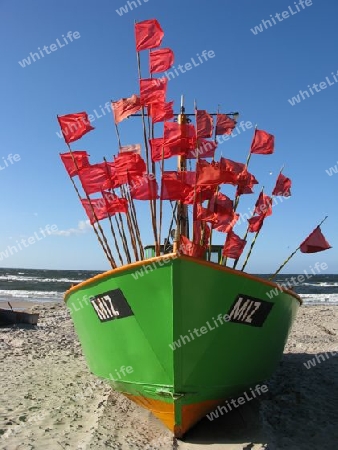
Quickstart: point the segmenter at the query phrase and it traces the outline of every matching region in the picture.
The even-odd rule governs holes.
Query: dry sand
[[[252,400],[241,407],[212,421],[205,419],[186,435],[183,441],[173,441],[171,434],[151,414],[135,405],[89,373],[70,319],[64,306],[60,304],[34,306],[33,310],[41,313],[38,327],[21,326],[0,329],[0,448],[8,450],[44,449],[95,450],[107,449],[126,450],[132,449],[149,450],[202,450],[256,450],[260,449],[279,450],[338,450],[338,358],[328,353],[320,358],[319,354],[338,351],[338,307],[316,306],[301,308],[282,361],[273,378],[267,381],[269,391],[257,400]],[[316,367],[308,369],[303,364],[317,355]]]

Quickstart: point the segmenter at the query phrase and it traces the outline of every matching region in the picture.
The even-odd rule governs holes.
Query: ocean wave
[[[338,305],[338,294],[300,294],[300,296],[303,300],[305,305],[306,304],[323,304]]]
[[[27,301],[57,301],[63,299],[63,293],[55,291],[39,291],[17,290],[0,290],[0,300],[10,300],[12,299],[19,300],[21,299]]]
[[[58,283],[56,282],[69,283],[79,283],[85,280],[83,279],[79,279],[57,278],[51,278],[35,277],[12,275],[0,275],[0,281],[35,281],[41,283],[49,283],[53,282]]]

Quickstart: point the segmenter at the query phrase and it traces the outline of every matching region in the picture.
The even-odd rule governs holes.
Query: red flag
[[[199,160],[196,165],[197,179],[197,185],[209,185],[216,186],[222,183],[222,177],[220,164],[216,162],[207,163],[209,162],[203,160]]]
[[[225,244],[222,252],[223,256],[231,258],[236,259],[240,258],[246,244],[246,240],[242,239],[232,231],[230,231],[227,236]]]
[[[262,130],[260,130],[256,129],[254,135],[253,142],[252,140],[251,148],[250,152],[253,154],[272,154],[274,151],[274,136]]]
[[[212,222],[213,223],[216,219],[216,214],[213,210],[209,208],[205,208],[200,205],[202,204],[197,204],[196,207],[196,218],[193,219],[195,220]]]
[[[203,158],[213,158],[217,147],[217,143],[216,142],[205,139],[198,139],[197,142],[197,148],[189,151],[186,155],[186,159],[190,159]]]
[[[172,119],[174,117],[173,108],[173,101],[165,103],[151,103],[148,107],[148,114],[151,116],[153,123],[161,122]]]
[[[175,144],[181,144],[182,148],[186,150],[195,149],[196,147],[196,134],[195,127],[190,124],[180,124],[173,122],[164,122],[164,145]]]
[[[236,213],[233,211],[223,210],[219,210],[216,215],[216,219],[211,227],[217,231],[225,233],[229,233],[235,225],[238,220],[240,216]]]
[[[270,196],[266,195],[262,192],[261,192],[255,205],[255,207],[254,214],[263,215],[266,217],[271,215],[272,213],[272,200]]]
[[[204,203],[203,202],[211,199],[214,193],[214,187],[210,186],[197,186],[191,185],[188,184],[188,185],[184,190],[181,200],[184,204]]]
[[[216,129],[216,135],[222,135],[226,134],[229,135],[233,132],[232,131],[236,126],[236,121],[233,119],[224,114],[217,114]]]
[[[275,187],[272,193],[272,195],[277,196],[282,196],[287,197],[291,196],[291,187],[292,183],[291,180],[280,173],[277,180]]]
[[[65,167],[70,177],[72,177],[78,174],[78,170],[79,170],[90,165],[88,157],[89,157],[88,153],[85,151],[73,151],[70,153],[71,152],[60,154],[60,156]],[[74,162],[75,159],[76,165]]]
[[[318,226],[302,243],[300,246],[300,251],[303,253],[315,253],[326,250],[327,249],[332,248],[325,238],[321,231],[320,227]]]
[[[127,199],[118,197],[118,196],[111,192],[102,191],[102,195],[106,205],[107,211],[109,215],[113,215],[117,213],[127,213],[128,209],[128,203]]]
[[[160,79],[140,79],[140,96],[142,105],[148,105],[152,103],[164,103],[165,101],[167,86],[168,78],[164,78]]]
[[[92,199],[89,203],[89,199],[81,199],[82,204],[90,221],[91,225],[92,225],[98,221],[102,220],[108,217],[108,213],[105,200],[101,198],[99,199]]]
[[[91,125],[86,112],[82,112],[78,113],[70,114],[62,116],[57,116],[64,138],[66,143],[68,144],[77,140],[90,131],[95,129]]]
[[[141,200],[154,200],[159,198],[158,193],[157,195],[158,189],[158,185],[152,174],[145,174],[148,176],[138,177],[134,178],[130,185],[131,187],[130,191],[132,199]]]
[[[233,209],[233,201],[228,197],[222,193],[220,192],[216,192],[213,196],[210,202],[209,208],[217,213],[219,208],[222,208],[219,210],[228,210],[230,213]]]
[[[122,146],[119,149],[119,153],[135,153],[140,155],[141,153],[141,145],[139,144],[130,144],[132,145]]]
[[[121,184],[117,178],[116,171],[115,167],[113,162],[108,162],[104,161],[103,163],[96,164],[96,167],[101,168],[105,171],[107,176],[107,180],[103,183],[101,190],[112,189],[116,188],[121,186]]]
[[[237,185],[236,196],[242,195],[245,194],[252,194],[253,192],[253,188],[254,184],[258,184],[258,182],[254,175],[247,171],[246,167],[241,174],[240,173],[237,177]]]
[[[180,240],[180,246],[179,251],[184,255],[185,255],[197,258],[203,258],[206,251],[205,247],[200,245],[192,242],[185,236],[181,235]]]
[[[164,144],[164,138],[155,138],[149,140],[151,148],[151,153],[152,161],[156,162],[157,161],[161,161],[163,156],[163,159],[167,159],[173,156],[184,155],[186,150],[185,149],[180,141],[174,142],[168,144]]]
[[[112,106],[114,117],[115,123],[117,124],[127,118],[131,115],[137,113],[141,108],[141,102],[138,96],[134,94],[129,98],[123,98],[115,102],[112,102]]]
[[[162,179],[161,200],[175,200],[177,201],[182,199],[181,198],[185,188],[187,185],[181,181],[179,173],[175,171],[167,171],[163,172]]]
[[[208,138],[212,137],[213,127],[213,120],[212,116],[207,113],[207,111],[203,110],[196,110],[196,120],[197,138]]]
[[[135,24],[136,48],[137,52],[148,49],[154,48],[160,46],[163,38],[164,37],[164,33],[159,23],[155,18],[150,20],[146,20]]]
[[[96,193],[101,191],[107,187],[107,183],[109,183],[109,178],[105,169],[102,164],[97,164],[81,169],[78,173],[80,180],[84,190],[88,195]]]
[[[142,157],[138,153],[121,153],[116,157],[113,164],[116,171],[116,177],[120,184],[124,184],[129,183],[133,179],[143,175],[146,171],[146,166],[145,162]]]
[[[168,48],[164,48],[150,52],[150,57],[149,61],[150,65],[150,74],[155,73],[164,72],[170,68],[171,68],[174,63],[174,54],[172,50]]]
[[[264,221],[266,216],[263,214],[261,215],[254,216],[248,219],[248,225],[249,223],[248,231],[251,232],[259,232],[262,227]]]

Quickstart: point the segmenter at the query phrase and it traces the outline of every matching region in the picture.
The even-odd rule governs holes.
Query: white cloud
[[[72,235],[84,234],[85,233],[90,229],[92,228],[90,224],[89,220],[82,220],[78,222],[78,227],[76,228],[72,228],[65,230],[57,230],[53,232],[52,233],[52,234],[61,236],[68,237]]]

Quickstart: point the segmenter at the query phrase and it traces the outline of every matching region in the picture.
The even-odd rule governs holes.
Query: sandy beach
[[[8,450],[45,449],[74,449],[83,450],[108,448],[118,450],[138,449],[146,450],[169,449],[196,450],[200,449],[217,450],[256,450],[260,449],[279,450],[336,450],[338,446],[338,358],[330,352],[338,352],[338,308],[327,306],[305,306],[300,309],[296,322],[286,347],[283,359],[273,377],[266,381],[268,392],[238,408],[211,421],[207,417],[185,436],[184,440],[173,441],[171,434],[151,414],[135,405],[91,374],[88,369],[66,308],[61,304],[42,304],[31,306],[32,311],[41,313],[38,327],[23,326],[0,328],[0,448]]]

